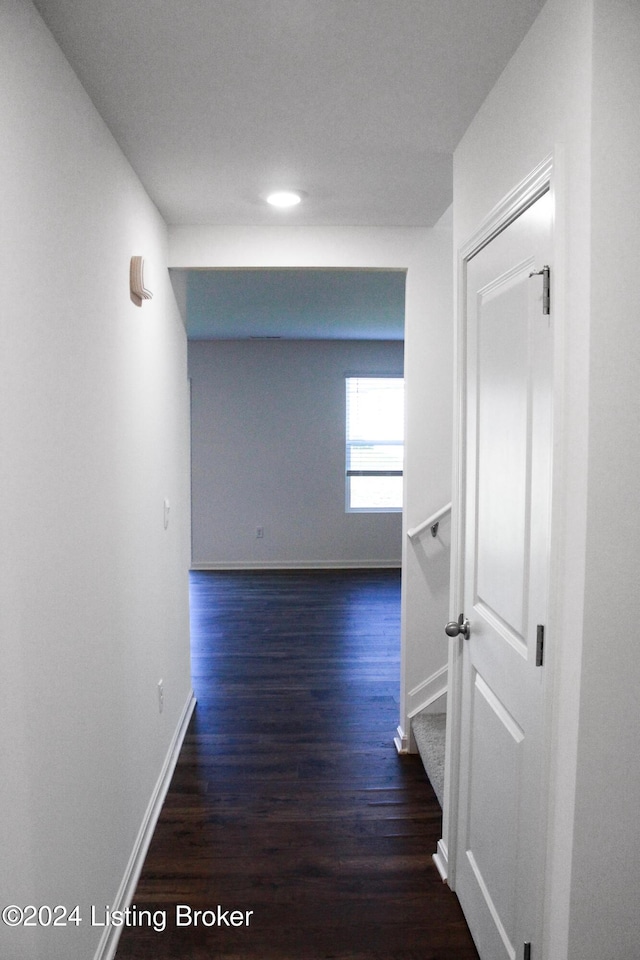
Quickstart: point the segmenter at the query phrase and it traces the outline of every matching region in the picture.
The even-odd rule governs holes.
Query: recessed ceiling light
[[[270,193],[266,196],[266,200],[270,205],[281,208],[293,207],[297,205],[301,202],[303,195],[300,191],[281,190]]]

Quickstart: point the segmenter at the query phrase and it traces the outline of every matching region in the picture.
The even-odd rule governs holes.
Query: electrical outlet
[[[157,687],[158,691],[158,703],[159,713],[163,713],[164,699],[164,691],[163,680],[161,679],[158,683]]]
[[[260,539],[264,538],[264,527],[259,525],[256,529],[256,539]]]

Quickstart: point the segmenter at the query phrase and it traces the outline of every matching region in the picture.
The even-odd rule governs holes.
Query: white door
[[[551,202],[547,192],[471,259],[467,266],[466,495],[464,529],[464,616],[469,622],[469,639],[462,639],[462,676],[456,889],[482,960],[510,960],[541,956],[535,948],[540,917],[543,838],[541,799],[544,666],[538,664],[537,649],[547,618],[551,468],[552,348],[551,318],[542,302],[549,272],[537,273],[550,264]]]

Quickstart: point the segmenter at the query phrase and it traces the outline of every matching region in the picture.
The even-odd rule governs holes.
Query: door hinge
[[[523,960],[531,960],[531,942],[525,942],[524,945],[523,956]]]
[[[536,651],[536,666],[539,667],[543,665],[544,651],[544,637],[545,629],[544,625],[537,624]]]
[[[541,275],[543,278],[543,286],[542,299],[543,315],[550,315],[550,268],[548,265],[544,265],[542,269],[537,271],[533,271],[528,275],[531,277]]]

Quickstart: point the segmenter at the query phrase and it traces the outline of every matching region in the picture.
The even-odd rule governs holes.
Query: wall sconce
[[[130,263],[130,291],[132,301],[138,306],[142,305],[143,300],[152,299],[153,293],[144,287],[144,260],[142,256],[132,256]]]

